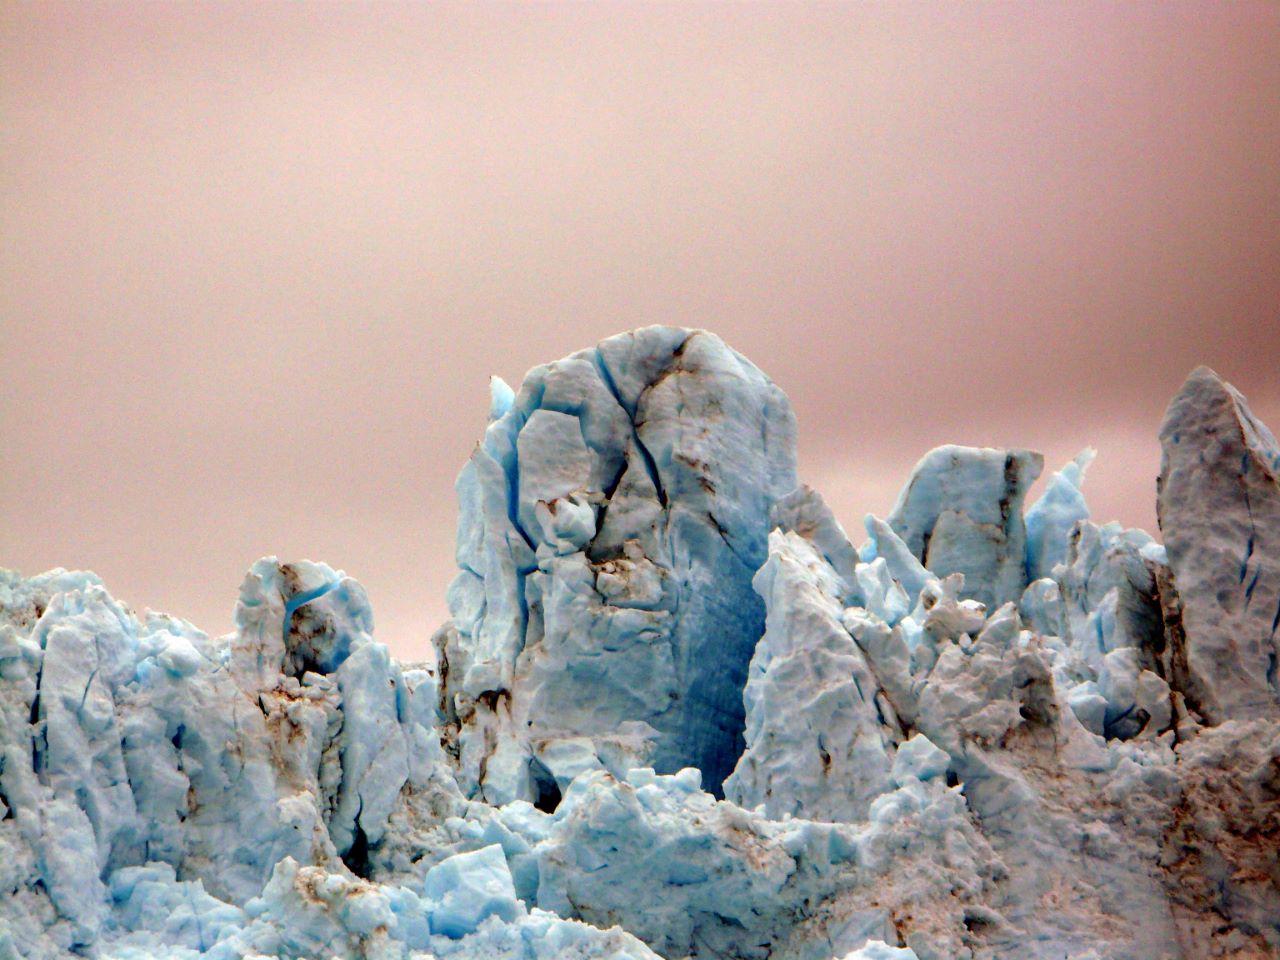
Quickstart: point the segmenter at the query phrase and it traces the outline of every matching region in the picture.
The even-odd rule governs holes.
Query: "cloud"
[[[0,207],[8,249],[0,264],[0,442],[0,563],[32,571],[57,564],[94,567],[122,597],[187,616],[210,631],[228,630],[238,579],[258,555],[307,556],[340,565],[370,588],[382,638],[411,658],[441,620],[452,563],[453,478],[483,428],[489,374],[517,382],[526,369],[633,326],[656,322],[711,327],[767,371],[790,393],[800,419],[802,469],[855,531],[865,510],[885,511],[918,456],[938,442],[1033,446],[1055,466],[1089,442],[1101,449],[1087,488],[1098,515],[1150,526],[1160,413],[1188,369],[1206,361],[1244,390],[1264,417],[1280,422],[1280,110],[1280,8],[1268,4],[1080,5],[1068,7],[772,6],[538,6],[36,6],[11,9],[0,24]]]

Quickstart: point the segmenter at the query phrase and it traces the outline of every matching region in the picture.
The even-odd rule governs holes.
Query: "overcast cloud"
[[[261,554],[324,559],[367,585],[383,639],[402,657],[418,656],[444,616],[456,505],[451,483],[483,427],[491,372],[517,384],[526,369],[636,325],[667,323],[712,328],[786,389],[799,414],[801,469],[858,537],[863,512],[886,512],[917,457],[938,442],[1035,447],[1055,466],[1090,442],[1100,450],[1086,488],[1096,516],[1151,528],[1162,408],[1192,366],[1206,362],[1236,384],[1273,428],[1280,428],[1280,7],[1273,3],[1074,4],[765,6],[12,5],[0,11],[0,356],[0,564],[32,573],[57,565],[96,569],[117,596],[226,632],[243,571]]]

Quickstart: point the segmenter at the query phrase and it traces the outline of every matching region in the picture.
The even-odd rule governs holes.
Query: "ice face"
[[[431,668],[397,666],[371,637],[372,617],[360,585],[320,563],[280,564],[271,557],[254,565],[241,589],[236,633],[217,642],[181,621],[152,613],[141,620],[109,595],[92,575],[58,571],[27,580],[6,573],[0,584],[0,709],[0,956],[58,957],[90,951],[104,957],[415,956],[590,957],[654,957],[639,941],[528,909],[517,897],[502,847],[480,847],[463,836],[415,846],[439,862],[421,874],[405,853],[416,828],[465,809],[440,743],[437,679]]]
[[[1253,416],[1242,396],[1206,367],[1195,369],[1171,402],[1160,430],[1162,464],[1159,484],[1158,515],[1172,573],[1182,605],[1182,625],[1187,637],[1187,656],[1196,707],[1210,720],[1280,715],[1280,521],[1280,449],[1270,431]]]
[[[213,639],[178,618],[132,612],[93,575],[59,570],[28,579],[0,571],[0,958],[345,957],[394,960],[735,958],[739,960],[1189,960],[1280,955],[1276,822],[1280,822],[1280,727],[1274,693],[1276,444],[1234,391],[1205,370],[1192,375],[1167,416],[1159,509],[1168,549],[1143,532],[1090,520],[1081,487],[1088,452],[1057,473],[1023,521],[1021,501],[1040,464],[1037,454],[949,447],[925,455],[888,521],[866,517],[867,542],[857,551],[818,492],[795,484],[793,420],[778,387],[712,335],[651,327],[531,372],[518,393],[493,381],[486,437],[460,477],[459,568],[435,663],[397,664],[374,636],[374,618],[360,584],[324,563],[258,561],[241,584],[233,634]]]
[[[709,333],[655,327],[603,341],[599,346],[530,372],[514,399],[495,402],[484,440],[459,478],[458,576],[450,595],[457,631],[447,637],[448,695],[461,699],[457,721],[465,790],[493,801],[547,798],[546,756],[563,753],[557,742],[568,739],[580,745],[596,741],[594,766],[625,772],[610,757],[619,752],[668,772],[693,764],[717,789],[741,752],[742,696],[747,667],[763,629],[764,607],[751,588],[752,577],[765,558],[771,507],[795,488],[794,418],[785,395],[756,368]],[[651,742],[619,747],[616,734],[623,723],[652,728]]]
[[[966,595],[992,608],[1018,598],[1026,584],[1026,534],[1022,505],[1027,490],[1039,475],[1044,463],[1040,454],[1021,450],[1008,451],[952,446],[936,448],[921,459],[888,518],[888,524],[920,562],[939,577],[958,572],[965,576]]]
[[[768,609],[765,634],[756,648],[745,693],[747,716],[746,749],[725,786],[726,797],[747,809],[760,805],[774,820],[785,815],[849,822],[864,818],[871,801],[890,788],[889,772],[891,748],[883,714],[891,711],[864,653],[841,623],[840,581],[810,542],[793,532],[772,534],[769,557],[754,581]]]
[[[1073,529],[1077,523],[1089,519],[1089,510],[1082,491],[1084,474],[1097,453],[1091,447],[1081,453],[1050,479],[1044,493],[1025,513],[1027,577],[1031,581],[1052,576],[1056,566],[1066,561]]]

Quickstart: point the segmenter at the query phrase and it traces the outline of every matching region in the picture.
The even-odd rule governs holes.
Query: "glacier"
[[[799,481],[795,418],[785,394],[751,362],[708,331],[652,326],[531,370],[518,390],[492,381],[486,430],[458,478],[457,576],[448,591],[450,616],[412,664],[390,658],[360,583],[323,563],[258,560],[241,583],[232,634],[212,638],[180,618],[126,606],[93,573],[55,570],[32,577],[0,571],[0,960],[44,958],[742,958],[746,960],[1189,960],[1280,956],[1280,448],[1238,392],[1206,367],[1195,370],[1167,408],[1157,493],[1161,538],[1091,518],[1084,490],[1091,449],[1054,472],[1033,504],[1026,497],[1045,464],[1035,451],[942,447],[924,454],[887,517],[865,515],[857,545],[819,492]]]

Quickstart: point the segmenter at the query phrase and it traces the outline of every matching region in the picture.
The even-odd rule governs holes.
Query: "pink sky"
[[[917,457],[939,442],[1035,447],[1055,467],[1089,442],[1100,449],[1086,487],[1096,517],[1153,528],[1158,425],[1165,403],[1193,365],[1207,362],[1243,390],[1263,419],[1280,428],[1280,4],[1166,4],[400,6],[313,5],[5,5],[0,14],[0,351],[0,564],[32,573],[57,565],[96,569],[123,600],[185,616],[212,633],[228,630],[239,580],[258,555],[322,559],[362,580],[373,598],[381,638],[403,657],[418,657],[445,614],[455,513],[452,480],[484,426],[489,373],[517,384],[525,369],[636,325],[666,323],[712,328],[772,375],[790,394],[801,424],[801,469],[860,541],[863,512],[886,512]]]

